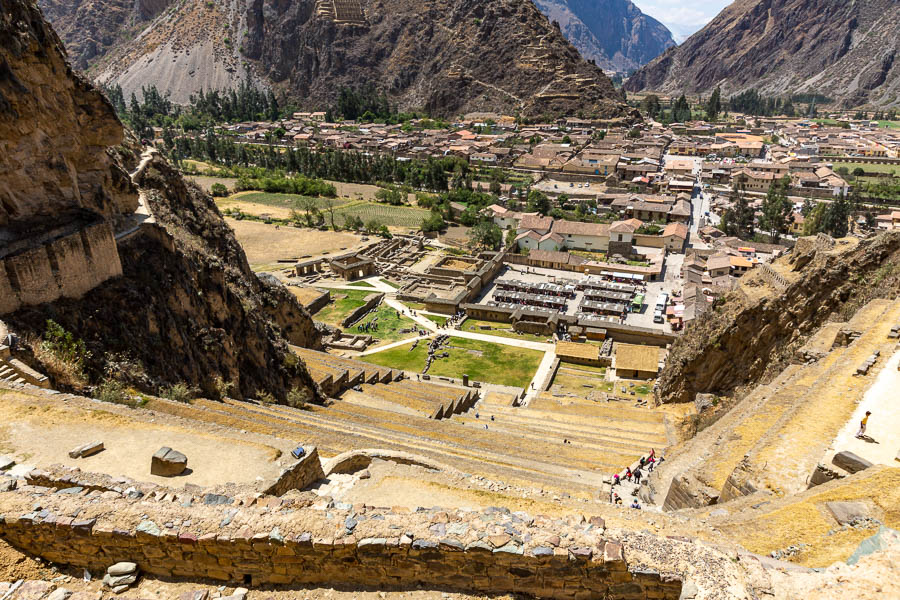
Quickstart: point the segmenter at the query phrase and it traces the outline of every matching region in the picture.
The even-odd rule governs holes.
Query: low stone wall
[[[24,306],[30,306],[55,301],[62,297],[78,298],[106,280],[121,275],[122,268],[112,229],[108,223],[102,222],[84,228],[36,247],[0,259],[0,315],[13,312]]]
[[[311,484],[324,478],[325,474],[316,447],[305,447],[306,454],[294,464],[284,469],[272,485],[263,485],[262,493],[267,495],[280,496],[291,490],[302,490]]]
[[[304,307],[309,311],[310,314],[314,314],[323,308],[329,303],[331,299],[331,292],[326,290],[320,295],[311,302]]]
[[[384,509],[336,504],[303,496],[290,500],[260,498],[247,505],[205,504],[186,508],[183,502],[143,501],[105,492],[102,504],[93,500],[102,494],[51,494],[47,488],[28,486],[0,494],[0,536],[12,546],[55,563],[101,571],[118,561],[135,561],[143,573],[166,578],[205,579],[244,585],[315,585],[388,590],[441,589],[484,595],[515,594],[558,599],[678,599],[682,588],[681,576],[644,567],[630,570],[626,562],[627,543],[609,539],[603,519],[533,517],[496,508],[481,512],[432,510],[412,513],[406,509]],[[679,543],[660,539],[660,547]]]
[[[382,300],[385,295],[382,293],[373,293],[365,297],[365,303],[350,314],[342,321],[342,327],[348,327],[360,320],[370,311],[376,307]]]

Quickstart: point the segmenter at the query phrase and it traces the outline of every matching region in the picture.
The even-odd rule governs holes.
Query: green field
[[[885,128],[896,129],[900,129],[900,121],[893,121],[881,120],[878,121],[879,127]]]
[[[363,281],[356,281],[358,282],[354,282],[347,284],[347,285],[351,287],[368,288],[373,289],[376,287],[371,284],[367,282]]]
[[[423,209],[406,206],[393,206],[385,204],[366,202],[354,202],[340,207],[335,210],[335,220],[338,225],[342,225],[346,217],[351,216],[359,217],[366,224],[373,220],[389,227],[399,227],[419,229],[423,220],[430,215],[430,211]],[[330,218],[326,215],[326,221]]]
[[[549,336],[530,334],[523,334],[513,331],[511,323],[507,323],[479,320],[468,318],[461,325],[461,330],[500,337],[524,340],[539,342],[544,343],[553,336]],[[482,326],[488,326],[492,329],[481,329]]]
[[[449,345],[441,349],[450,353],[449,358],[438,359],[432,364],[429,375],[461,378],[465,373],[473,380],[483,382],[524,388],[529,385],[543,357],[541,352],[462,338],[451,338]],[[404,345],[381,352],[361,357],[364,361],[382,366],[416,372],[421,372],[425,365],[428,345],[423,340],[412,352],[409,345]]]
[[[437,315],[425,314],[424,317],[439,325],[445,324],[449,319],[448,317]]]
[[[893,174],[896,176],[900,176],[900,165],[869,164],[851,163],[833,162],[833,169],[836,170],[841,167],[846,167],[851,174],[857,168],[861,168],[868,173],[880,173]]]
[[[374,312],[368,315],[358,323],[347,329],[346,333],[353,334],[360,333],[355,325],[369,323],[378,320],[378,331],[372,330],[365,333],[382,342],[392,342],[416,336],[416,332],[401,333],[401,330],[415,327],[415,323],[410,319],[402,316],[398,317],[396,310],[383,303]],[[332,290],[333,302],[327,305],[313,315],[314,320],[320,321],[338,327],[342,327],[341,323],[344,318],[354,310],[364,304],[365,297],[374,292],[370,290]]]

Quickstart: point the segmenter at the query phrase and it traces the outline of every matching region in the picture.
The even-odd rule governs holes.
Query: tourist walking
[[[865,415],[861,421],[859,430],[855,437],[861,439],[865,435],[867,424],[868,419],[871,414],[871,411],[866,411]]]

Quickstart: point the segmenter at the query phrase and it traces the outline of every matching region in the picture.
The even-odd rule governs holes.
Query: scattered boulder
[[[715,395],[706,393],[700,393],[695,396],[694,402],[696,409],[698,413],[702,412],[714,406]]]
[[[5,471],[11,468],[16,464],[14,460],[8,457],[4,456],[0,456],[0,471]]]
[[[136,582],[139,574],[136,563],[130,562],[119,562],[109,567],[102,581],[104,586],[117,594],[121,593]]]
[[[867,506],[861,502],[826,502],[826,506],[840,525],[852,524],[855,521],[869,517],[869,511]]]
[[[872,466],[872,463],[865,459],[849,451],[844,451],[836,453],[832,459],[832,463],[837,466],[852,474],[866,469]]]
[[[83,458],[91,456],[100,452],[105,449],[103,441],[95,441],[77,447],[68,452],[69,458]]]
[[[151,474],[166,477],[176,476],[183,473],[187,467],[187,457],[183,454],[168,447],[162,447],[153,455],[151,463]]]
[[[50,595],[46,597],[46,600],[67,600],[73,593],[65,588],[60,587],[53,591]]]

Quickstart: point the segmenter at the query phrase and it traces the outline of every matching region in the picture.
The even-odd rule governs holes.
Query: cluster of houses
[[[519,250],[574,251],[598,252],[626,257],[632,254],[634,245],[664,248],[669,251],[682,252],[689,235],[688,223],[690,216],[690,209],[685,216],[678,215],[667,223],[665,208],[672,209],[671,205],[661,202],[654,203],[654,208],[662,210],[652,214],[662,216],[663,227],[654,233],[642,232],[645,222],[633,216],[642,201],[634,196],[622,206],[622,214],[628,218],[607,223],[593,223],[556,219],[536,213],[519,212],[495,204],[484,209],[501,229],[516,231],[515,241]]]

